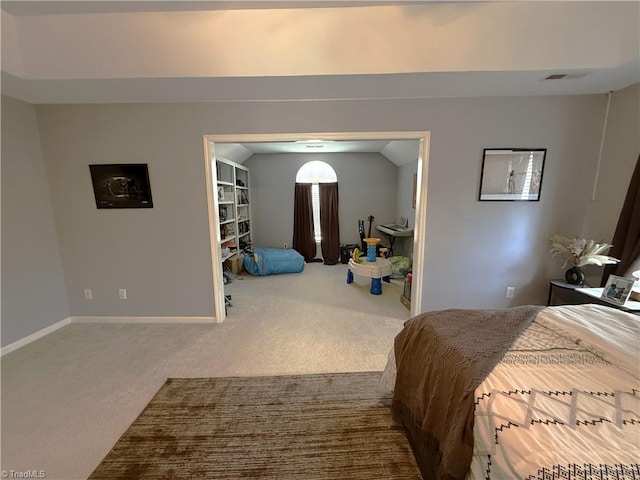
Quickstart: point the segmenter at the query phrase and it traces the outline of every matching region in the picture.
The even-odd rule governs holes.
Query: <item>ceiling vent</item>
[[[544,79],[547,80],[557,80],[564,79],[569,75],[567,74],[551,74]]]
[[[548,76],[543,79],[545,80],[563,80],[578,79],[583,77],[585,76],[590,72],[575,72],[577,73],[565,74],[561,73],[551,74]]]

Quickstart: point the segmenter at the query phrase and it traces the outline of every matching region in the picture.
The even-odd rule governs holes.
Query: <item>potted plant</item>
[[[607,264],[615,264],[620,260],[610,256],[602,254],[613,245],[604,243],[597,243],[592,239],[587,239],[575,237],[571,238],[561,235],[553,235],[551,238],[551,245],[550,249],[552,256],[564,258],[563,269],[568,264],[573,265],[565,273],[565,278],[568,283],[576,285],[583,285],[585,277],[581,267],[590,264],[601,266]]]

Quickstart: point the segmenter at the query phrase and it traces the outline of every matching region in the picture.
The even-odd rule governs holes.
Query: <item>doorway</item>
[[[413,239],[413,271],[411,317],[422,311],[422,301],[426,221],[428,167],[430,132],[343,132],[321,133],[271,134],[204,135],[205,169],[212,268],[213,293],[216,322],[221,323],[226,318],[223,275],[222,270],[219,224],[218,196],[214,194],[216,190],[216,171],[212,166],[216,157],[215,143],[290,142],[312,141],[319,139],[331,141],[386,140],[414,140],[419,141],[415,199],[415,223]]]

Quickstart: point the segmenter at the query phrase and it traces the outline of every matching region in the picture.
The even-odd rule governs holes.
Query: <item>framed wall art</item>
[[[544,165],[547,149],[502,148],[500,149],[484,149],[479,192],[479,201],[539,201],[542,183]]]
[[[97,209],[144,208],[149,208],[153,207],[147,164],[91,164],[90,170],[96,204]]]

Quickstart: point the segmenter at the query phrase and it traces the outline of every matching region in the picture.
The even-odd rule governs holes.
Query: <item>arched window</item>
[[[321,161],[311,161],[304,164],[298,171],[296,177],[296,183],[312,183],[312,205],[313,215],[314,239],[316,243],[321,242],[322,236],[320,220],[320,210],[319,183],[332,183],[337,182],[337,176],[335,171],[328,163]]]
[[[304,164],[298,171],[296,177],[296,183],[329,183],[337,181],[337,176],[334,169],[328,164],[322,161],[311,161]]]

